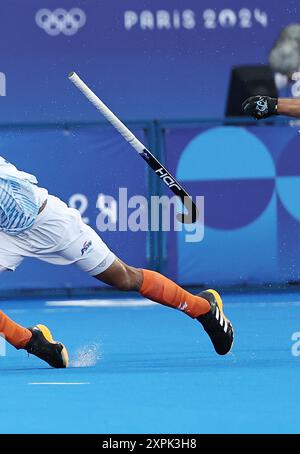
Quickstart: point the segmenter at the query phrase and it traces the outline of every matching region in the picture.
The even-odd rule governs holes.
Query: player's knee
[[[124,269],[123,273],[119,276],[117,284],[117,288],[122,291],[130,291],[139,290],[139,289],[141,285],[141,271],[138,269],[132,267],[126,266]]]

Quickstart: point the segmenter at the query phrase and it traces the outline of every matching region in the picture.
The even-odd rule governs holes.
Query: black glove
[[[243,110],[246,115],[249,115],[257,119],[263,119],[273,115],[277,115],[277,104],[278,100],[277,98],[273,98],[266,96],[253,96],[245,100],[242,105]]]

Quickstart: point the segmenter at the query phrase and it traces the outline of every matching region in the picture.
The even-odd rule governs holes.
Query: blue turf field
[[[39,360],[8,347],[6,357],[0,357],[0,433],[223,433],[300,432],[300,357],[291,355],[292,333],[300,331],[300,295],[283,293],[274,295],[225,295],[225,308],[236,329],[236,338],[233,352],[227,357],[216,357],[201,326],[180,313],[157,305],[143,307],[66,307],[46,306],[44,301],[15,301],[1,303],[1,308],[16,320],[27,326],[40,322],[50,325],[57,338],[63,340],[69,348],[71,359],[75,365],[91,364],[91,367],[72,367],[66,370],[54,370],[47,367]],[[87,354],[77,353],[81,347]]]

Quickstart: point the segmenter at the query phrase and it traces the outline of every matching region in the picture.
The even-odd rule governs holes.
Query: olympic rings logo
[[[53,12],[48,9],[44,8],[37,11],[35,18],[37,24],[40,28],[44,29],[47,34],[52,36],[56,36],[62,33],[65,35],[73,35],[78,32],[79,29],[85,25],[86,21],[86,15],[82,9],[78,8],[74,8],[68,11],[62,8],[55,9]]]

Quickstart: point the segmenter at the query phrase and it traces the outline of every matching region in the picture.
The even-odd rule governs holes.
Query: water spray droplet
[[[70,366],[73,367],[90,367],[95,366],[97,362],[101,360],[102,356],[100,345],[96,343],[92,343],[81,347],[75,351],[74,357],[70,362]]]

